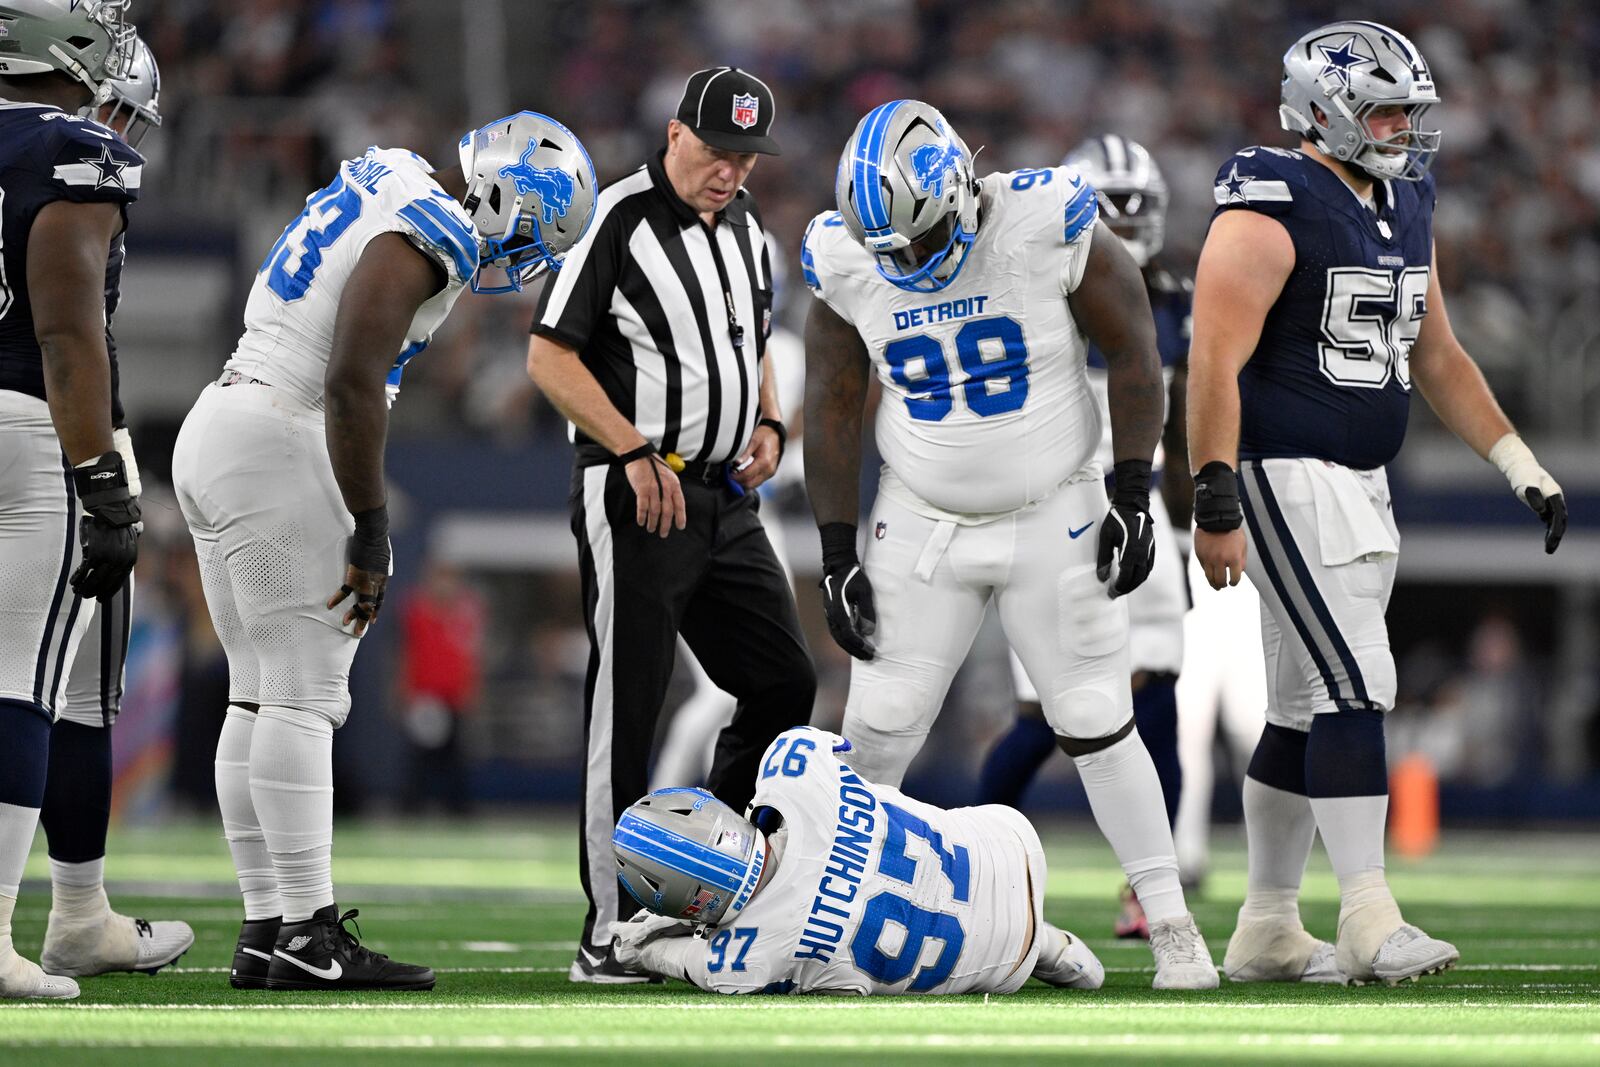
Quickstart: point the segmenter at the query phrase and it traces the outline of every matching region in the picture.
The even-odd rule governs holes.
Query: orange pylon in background
[[[1391,771],[1390,786],[1389,834],[1392,847],[1406,858],[1419,859],[1428,855],[1436,848],[1439,837],[1439,786],[1437,774],[1430,760],[1424,755],[1413,753],[1400,760]]]

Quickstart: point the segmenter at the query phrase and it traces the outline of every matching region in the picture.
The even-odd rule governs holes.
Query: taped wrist
[[[141,511],[130,490],[123,459],[120,453],[114,450],[105,453],[93,460],[74,467],[72,473],[75,491],[85,512],[113,526],[128,526],[140,521]]]
[[[1152,462],[1144,460],[1131,459],[1116,462],[1113,471],[1115,483],[1112,500],[1115,505],[1148,512],[1149,508],[1150,488],[1152,476]]]
[[[857,528],[855,524],[839,522],[823,524],[819,530],[822,546],[822,558],[824,570],[828,572],[857,565],[859,561],[856,548]]]
[[[1195,476],[1195,523],[1198,528],[1210,532],[1228,532],[1239,528],[1243,521],[1236,474],[1229,465],[1221,461],[1211,461],[1204,465]]]
[[[389,519],[385,505],[354,514],[355,529],[349,541],[347,561],[358,569],[371,573],[388,574],[391,557],[389,538]]]

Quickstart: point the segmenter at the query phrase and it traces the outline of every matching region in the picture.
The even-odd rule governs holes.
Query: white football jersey
[[[1040,928],[1045,877],[1042,848],[1034,829],[1017,810],[999,806],[945,810],[911,799],[896,789],[864,782],[843,761],[849,747],[840,735],[802,726],[781,733],[765,753],[751,809],[771,807],[781,815],[783,828],[774,835],[774,873],[730,924],[711,931],[709,939],[682,939],[682,959],[687,978],[706,990],[728,993],[948,994],[1015,991],[1030,977],[1039,949],[1030,933]]]
[[[1065,300],[1082,278],[1094,225],[1069,218],[1069,205],[1076,211],[1088,186],[1071,167],[990,174],[983,179],[979,231],[955,280],[937,293],[917,293],[898,288],[878,274],[873,256],[851,239],[838,212],[819,214],[809,226],[802,250],[803,271],[814,292],[860,332],[884,389],[876,420],[876,444],[889,470],[918,498],[949,513],[985,515],[1009,512],[1044,497],[1092,463],[1102,421],[1085,373],[1085,339]]]
[[[266,256],[250,292],[245,313],[246,330],[226,368],[280,388],[313,410],[323,410],[325,378],[342,291],[370,239],[387,232],[400,232],[441,267],[447,278],[444,288],[419,306],[387,380],[390,401],[397,393],[405,363],[425,348],[478,267],[478,234],[465,210],[432,179],[433,167],[410,150],[371,148],[360,157],[343,162],[333,183],[308,197],[305,211],[288,225]]]

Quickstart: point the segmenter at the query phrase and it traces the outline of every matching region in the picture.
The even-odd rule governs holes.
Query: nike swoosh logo
[[[246,954],[265,960],[270,961],[272,956],[268,954],[252,948],[243,947],[239,950]]]
[[[1093,521],[1075,530],[1069,528],[1068,532],[1071,539],[1076,539],[1093,525]]]
[[[337,980],[342,974],[342,968],[338,960],[332,960],[327,968],[319,968],[299,959],[280,950],[275,950],[273,955],[315,976],[331,981]]]

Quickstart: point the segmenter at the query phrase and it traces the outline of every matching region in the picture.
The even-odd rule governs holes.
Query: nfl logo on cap
[[[738,126],[747,130],[758,122],[758,98],[752,94],[740,94],[732,97],[732,121]]]

